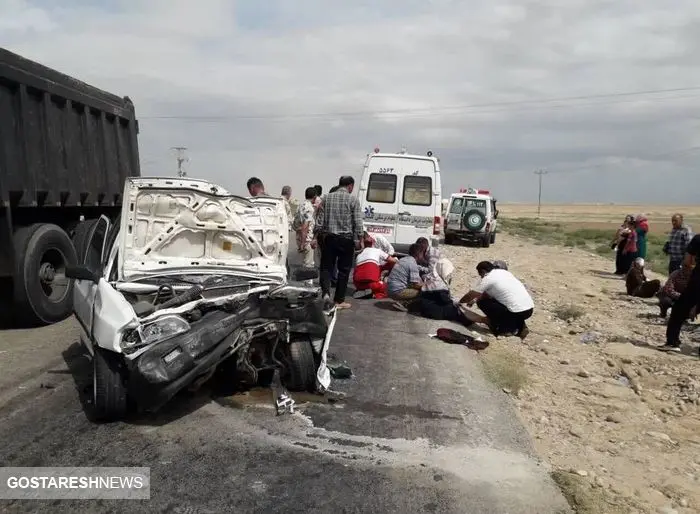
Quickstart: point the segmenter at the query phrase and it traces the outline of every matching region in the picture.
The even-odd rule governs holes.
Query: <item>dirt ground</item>
[[[647,205],[587,204],[543,204],[541,210],[541,219],[565,224],[568,228],[585,228],[608,229],[614,232],[626,215],[644,213],[649,219],[651,233],[666,232],[670,230],[670,217],[676,213],[683,213],[686,223],[700,231],[700,205],[684,206]],[[503,216],[510,218],[537,218],[537,204],[516,204],[498,203],[499,210]]]
[[[687,325],[684,336],[683,354],[665,354],[654,349],[664,342],[665,326],[653,301],[625,297],[623,281],[611,274],[612,260],[576,249],[538,245],[503,232],[491,248],[443,247],[459,271],[453,282],[454,294],[463,294],[477,279],[475,266],[479,260],[504,259],[512,271],[528,286],[535,300],[536,310],[529,324],[531,333],[523,344],[516,338],[499,338],[481,355],[486,368],[512,397],[541,454],[555,469],[554,476],[580,512],[600,513],[637,512],[689,513],[700,512],[700,365],[698,361],[699,325]]]

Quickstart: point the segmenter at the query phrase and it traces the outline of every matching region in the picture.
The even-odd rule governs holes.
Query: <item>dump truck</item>
[[[66,268],[75,265],[87,252],[86,244],[97,220],[103,215],[113,219],[120,214],[125,178],[140,175],[137,135],[138,127],[134,106],[129,98],[116,96],[6,50],[0,47],[0,297],[1,309],[11,309],[13,319],[23,326],[51,324],[67,317],[72,313],[73,282],[65,277]]]

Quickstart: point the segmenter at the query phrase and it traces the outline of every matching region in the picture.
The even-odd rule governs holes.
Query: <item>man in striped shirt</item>
[[[682,214],[678,213],[673,215],[672,220],[672,230],[666,243],[663,250],[669,257],[669,264],[668,273],[670,274],[681,268],[685,253],[688,245],[693,236],[691,228],[684,224],[684,219]]]
[[[355,182],[351,176],[342,176],[339,181],[339,185],[336,191],[328,193],[323,199],[317,213],[316,230],[323,233],[323,243],[321,251],[321,287],[325,299],[330,300],[331,279],[333,270],[337,264],[338,275],[334,298],[334,303],[338,309],[345,309],[350,308],[350,304],[345,301],[348,281],[353,262],[355,248],[360,249],[363,231],[362,212],[358,198],[351,195]]]

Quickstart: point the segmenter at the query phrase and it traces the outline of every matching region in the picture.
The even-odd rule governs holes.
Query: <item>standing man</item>
[[[319,205],[320,205],[323,194],[323,190],[322,186],[317,184],[314,187],[316,191],[316,199],[314,202],[314,209],[318,209]]]
[[[520,280],[507,270],[497,269],[491,262],[483,261],[478,264],[476,268],[481,280],[475,287],[460,299],[458,303],[466,303],[469,307],[475,302],[485,316],[481,316],[474,312],[465,309],[464,313],[469,320],[479,323],[486,324],[495,336],[515,334],[523,340],[530,333],[525,321],[533,315],[534,303],[529,293]]]
[[[247,182],[247,186],[249,194],[252,197],[262,196],[266,195],[265,190],[263,183],[259,178],[255,177],[251,177]]]
[[[282,187],[281,195],[285,202],[285,208],[287,215],[288,222],[291,224],[292,223],[291,200],[292,191],[291,186],[286,185]]]
[[[339,181],[339,185],[336,191],[326,194],[317,212],[316,230],[322,232],[324,237],[321,255],[321,287],[325,299],[330,300],[330,289],[333,270],[337,264],[338,275],[334,298],[334,303],[338,309],[346,309],[352,307],[345,300],[349,275],[353,264],[354,250],[360,248],[363,231],[362,213],[358,197],[351,196],[355,181],[351,176],[342,176]]]
[[[695,235],[687,246],[683,266],[690,268],[694,267],[687,285],[683,292],[673,305],[667,326],[666,337],[666,344],[660,348],[665,351],[680,352],[680,334],[683,323],[689,318],[696,316],[700,299],[700,266],[697,265],[698,254],[700,253],[700,235]]]
[[[297,248],[302,257],[303,265],[306,268],[314,268],[314,255],[316,247],[316,242],[314,238],[315,217],[313,204],[316,198],[316,188],[310,187],[305,190],[305,201],[299,207],[294,217],[292,227],[296,234]]]
[[[693,235],[690,227],[684,224],[683,214],[677,213],[672,216],[672,230],[666,243],[663,250],[669,257],[669,266],[668,271],[669,275],[680,268],[683,261],[686,249]]]

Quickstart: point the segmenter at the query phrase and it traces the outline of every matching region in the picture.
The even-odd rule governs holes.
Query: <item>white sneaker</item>
[[[353,298],[358,299],[363,299],[370,298],[374,295],[373,294],[371,289],[366,289],[362,290],[358,290],[353,294]]]

